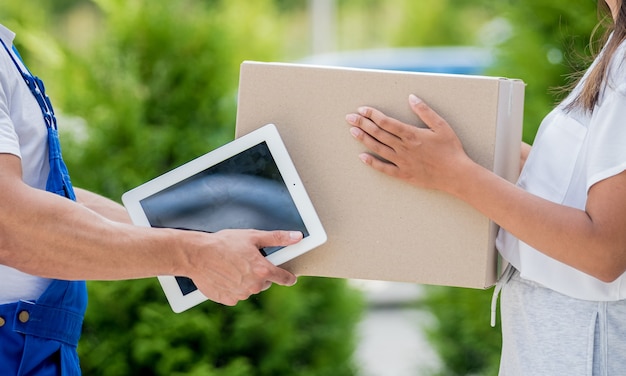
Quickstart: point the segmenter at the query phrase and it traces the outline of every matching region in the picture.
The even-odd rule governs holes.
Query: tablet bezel
[[[286,187],[309,234],[298,243],[280,249],[266,256],[267,260],[278,266],[325,243],[327,238],[326,233],[284,144],[274,124],[268,124],[260,128],[178,167],[127,192],[122,195],[122,201],[133,223],[140,226],[152,227],[142,206],[141,201],[206,170],[259,144],[265,142],[281,175]],[[208,299],[198,290],[183,295],[175,276],[157,276],[173,311],[179,313]]]

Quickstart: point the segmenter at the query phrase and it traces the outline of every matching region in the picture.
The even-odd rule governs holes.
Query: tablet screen
[[[250,148],[200,172],[160,192],[139,201],[151,226],[174,228],[211,232],[227,229],[292,230],[301,231],[306,238],[309,234],[266,143],[262,142]],[[185,277],[175,277],[184,296],[198,289],[191,280]],[[266,256],[272,254],[282,247],[270,247],[259,250]]]

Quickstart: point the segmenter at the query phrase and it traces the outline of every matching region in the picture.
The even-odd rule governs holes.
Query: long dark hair
[[[582,109],[585,111],[592,112],[598,101],[602,90],[607,83],[609,66],[612,58],[619,45],[626,39],[626,2],[623,0],[616,0],[617,15],[614,20],[609,9],[604,0],[598,0],[598,8],[601,15],[601,24],[607,21],[611,21],[606,28],[603,38],[601,39],[601,43],[606,43],[611,33],[613,34],[608,42],[605,46],[601,56],[594,67],[589,73],[583,84],[582,89],[573,100],[566,107],[567,110]]]

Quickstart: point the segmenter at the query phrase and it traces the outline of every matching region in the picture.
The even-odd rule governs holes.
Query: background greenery
[[[16,44],[32,70],[46,81],[61,121],[64,152],[75,184],[117,200],[124,191],[233,139],[239,63],[244,60],[293,61],[310,54],[310,28],[306,0],[150,0],[30,0],[5,0],[0,3],[0,21],[18,34]],[[275,287],[233,308],[207,303],[179,315],[171,313],[156,280],[89,283],[90,303],[80,350],[83,368],[86,375],[351,375],[359,373],[352,357],[356,342],[356,326],[364,306],[360,293],[341,280],[302,278],[295,288]],[[336,46],[339,50],[446,45],[477,45],[494,49],[495,63],[485,74],[520,78],[527,82],[524,139],[532,143],[538,124],[556,100],[550,89],[566,84],[568,75],[584,65],[590,33],[597,20],[594,0],[465,1],[461,0],[337,0]],[[425,328],[444,365],[441,375],[496,375],[501,337],[499,331],[488,326],[491,289],[484,291],[430,286],[419,306],[433,313],[439,324]]]

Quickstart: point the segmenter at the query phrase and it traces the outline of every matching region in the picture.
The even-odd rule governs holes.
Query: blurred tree
[[[572,74],[586,68],[592,55],[589,49],[593,29],[598,24],[597,1],[579,0],[574,2],[565,0],[551,1],[530,0],[522,3],[510,0],[494,4],[499,16],[498,20],[509,23],[508,37],[501,38],[496,47],[496,63],[489,74],[520,78],[527,82],[526,92],[524,134],[524,140],[531,143],[542,119],[562,97],[562,93],[557,93],[559,89],[568,84]]]
[[[494,16],[488,1],[480,0],[470,2],[462,0],[425,0],[421,1],[401,0],[338,0],[338,42],[340,50],[351,50],[393,47],[409,47],[451,45],[473,45],[482,26]]]
[[[401,46],[436,46],[475,45],[478,34],[483,26],[493,17],[493,11],[486,1],[479,0],[470,2],[462,0],[431,0],[421,1],[401,0],[395,10],[397,21],[393,35],[394,43]]]
[[[60,10],[48,1],[5,1],[0,4],[1,21],[18,33],[17,41],[32,70],[45,80],[60,119],[64,154],[75,184],[117,200],[124,191],[233,139],[234,131],[237,81],[239,65],[243,59],[276,60],[285,20],[272,0],[247,1],[243,0],[186,0],[176,1],[116,0],[66,1]],[[294,288],[273,288],[231,308],[208,302],[178,315],[171,311],[156,279],[116,282],[89,282],[90,300],[79,350],[84,373],[90,375],[342,375],[355,374],[352,356],[356,341],[355,330],[362,308],[361,296],[341,280],[302,278]]]

